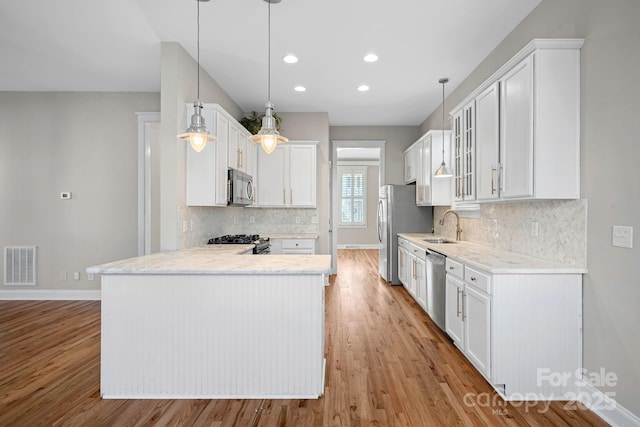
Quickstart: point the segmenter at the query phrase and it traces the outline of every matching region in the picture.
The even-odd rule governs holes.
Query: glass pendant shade
[[[199,100],[194,101],[194,113],[191,118],[191,124],[185,132],[177,135],[178,138],[189,141],[193,149],[197,152],[201,152],[205,148],[207,141],[217,141],[214,136],[209,134],[206,128],[204,118],[201,113],[203,107]]]
[[[261,128],[257,134],[251,136],[249,140],[256,143],[260,143],[263,150],[268,154],[273,152],[278,144],[288,142],[287,138],[279,134],[279,133],[276,127],[276,121],[272,114],[274,106],[270,101],[265,104],[265,115],[262,119],[262,124]]]

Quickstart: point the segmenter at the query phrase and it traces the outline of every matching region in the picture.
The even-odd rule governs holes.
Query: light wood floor
[[[327,369],[325,396],[316,400],[100,400],[99,393],[100,303],[80,301],[0,301],[0,426],[125,426],[148,425],[197,426],[452,426],[457,425],[486,426],[606,426],[604,422],[591,412],[568,402],[540,403],[533,407],[503,402],[446,337],[430,320],[402,287],[390,287],[377,278],[377,250],[339,250],[338,274],[326,290],[326,347]]]

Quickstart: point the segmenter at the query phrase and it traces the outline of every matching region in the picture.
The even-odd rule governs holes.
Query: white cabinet
[[[499,198],[499,178],[500,174],[499,143],[499,83],[497,82],[490,86],[475,98],[476,116],[476,123],[477,161],[476,166],[477,200],[494,200]]]
[[[464,286],[462,277],[463,271],[462,265],[447,258],[446,263],[446,272],[445,299],[446,303],[445,316],[445,329],[447,333],[452,339],[455,345],[462,350],[464,349],[464,328],[463,305],[463,298]]]
[[[316,245],[317,240],[312,238],[270,238],[271,250],[271,254],[298,255],[313,255],[317,252]]]
[[[431,130],[424,135],[416,142],[418,151],[418,155],[416,189],[416,204],[419,206],[446,206],[451,205],[452,198],[451,187],[452,178],[434,178],[435,171],[439,168],[443,158],[443,146],[444,148],[444,161],[450,168],[451,164],[451,131]]]
[[[426,312],[427,308],[426,258],[425,250],[417,246],[402,238],[398,238],[398,272],[399,280],[416,301]]]
[[[452,110],[454,151],[454,163],[456,175],[454,199],[459,202],[470,201],[553,199],[575,199],[580,197],[580,51],[583,39],[535,39],[524,48]],[[473,167],[473,152],[469,150],[468,141],[474,143],[477,164]]]
[[[204,149],[199,153],[189,148],[187,149],[186,186],[186,204],[192,206],[227,206],[227,171],[229,167],[241,170],[255,178],[256,161],[255,156],[255,145],[248,142],[249,132],[218,104],[205,103],[202,112],[209,133],[217,137],[217,141],[208,142]],[[186,116],[189,121],[194,111],[192,104],[186,104]]]
[[[270,154],[265,153],[261,150],[258,151],[258,167],[256,183],[257,193],[257,206],[268,207],[301,207],[312,208],[316,207],[316,144],[302,144],[288,143],[280,145]]]
[[[416,182],[418,173],[419,147],[415,144],[413,144],[403,152],[404,156],[404,180],[405,184]]]
[[[477,369],[487,378],[491,377],[491,367],[490,363],[491,359],[490,349],[491,337],[491,301],[490,297],[491,281],[490,276],[484,273],[465,266],[464,279],[464,289],[463,293],[464,297],[463,305],[464,319],[464,349],[467,356]]]
[[[302,254],[311,255],[315,254],[315,239],[284,239],[282,243],[282,254]]]
[[[228,161],[228,167],[236,169],[253,176],[252,172],[254,168],[252,162],[256,162],[252,153],[255,152],[255,144],[249,141],[250,133],[240,124],[231,122],[229,125]]]
[[[508,400],[535,399],[567,399],[579,391],[574,379],[561,384],[547,380],[541,380],[540,368],[556,373],[572,374],[582,368],[582,274],[527,273],[491,274],[454,260],[446,258],[446,299],[445,330],[454,343],[481,374],[489,381],[502,397]]]
[[[204,104],[202,112],[208,131],[217,137],[217,141],[208,143],[201,152],[196,152],[187,146],[186,189],[186,204],[192,206],[227,206],[227,163],[229,127],[230,117],[218,104]],[[189,120],[193,112],[193,105],[186,104],[186,115]]]
[[[476,151],[475,136],[475,101],[471,100],[459,110],[453,114],[452,138],[453,143],[454,200],[459,202],[475,200],[475,155]]]
[[[426,261],[424,257],[425,251],[421,249],[422,256],[419,255],[414,258],[416,275],[415,278],[415,293],[414,297],[417,303],[422,307],[425,312],[427,311],[427,294],[426,271]]]

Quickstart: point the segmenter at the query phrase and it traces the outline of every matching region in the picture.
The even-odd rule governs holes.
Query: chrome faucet
[[[445,216],[449,213],[453,213],[456,217],[456,240],[460,241],[461,239],[462,229],[460,226],[460,218],[458,214],[455,210],[451,209],[447,209],[442,215],[439,222],[440,225],[444,225]]]

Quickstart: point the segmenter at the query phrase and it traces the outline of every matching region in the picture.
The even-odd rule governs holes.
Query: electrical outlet
[[[633,247],[633,227],[627,226],[618,226],[614,225],[612,235],[612,246],[616,247],[631,248]]]
[[[67,272],[65,271],[61,271],[59,276],[59,280],[62,281],[66,281],[67,279]]]
[[[296,215],[295,220],[296,224],[300,224],[301,222],[301,217],[297,216]]]
[[[250,224],[254,224],[255,222],[255,218],[254,216],[250,216],[249,218],[249,222]]]
[[[80,280],[80,272],[74,272],[74,280],[76,280],[76,281]]]
[[[92,273],[88,273],[87,276],[87,280],[91,281],[94,280],[94,274]]]
[[[539,224],[538,222],[534,220],[535,221],[531,221],[531,229],[530,233],[532,237],[538,237],[539,235]]]
[[[315,215],[311,217],[311,223],[313,224],[317,224],[319,223],[319,219],[318,216]]]

